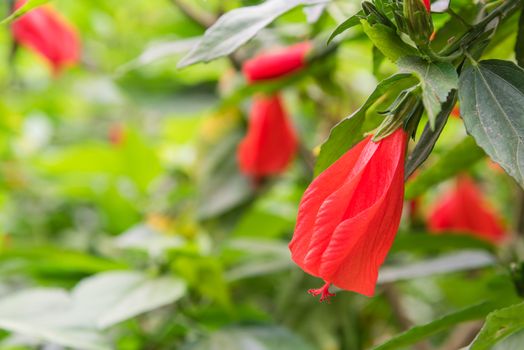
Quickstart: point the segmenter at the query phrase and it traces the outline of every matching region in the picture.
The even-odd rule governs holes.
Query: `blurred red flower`
[[[505,237],[505,232],[501,219],[488,204],[477,185],[467,176],[462,176],[457,179],[456,186],[437,201],[437,203],[429,215],[428,226],[431,232],[438,233],[444,231],[454,231],[468,233],[482,239],[495,243],[499,242]]]
[[[248,133],[239,145],[237,154],[241,171],[257,178],[280,173],[285,170],[289,163],[293,158],[297,149],[297,138],[288,117],[279,94],[275,94],[270,96],[255,96],[252,105],[249,122]]]
[[[274,79],[301,69],[305,67],[307,53],[311,50],[312,46],[310,42],[303,42],[291,46],[265,53],[245,62],[243,66],[243,72],[247,79],[251,82]]]
[[[80,44],[78,36],[75,29],[57,12],[49,6],[41,6],[23,15],[12,24],[12,33],[15,41],[37,53],[46,59],[51,66],[55,74],[59,73],[65,66],[74,64],[79,61],[80,49]],[[15,4],[15,9],[19,8],[25,4],[26,0],[18,0]]]
[[[431,10],[431,4],[430,0],[423,0],[423,2],[428,12],[432,11]]]
[[[369,136],[350,150],[314,180],[304,194],[300,204],[296,227],[292,241],[289,245],[293,259],[305,272],[323,279],[326,283],[323,288],[308,291],[314,295],[321,295],[321,301],[330,297],[328,288],[331,283],[343,289],[357,292],[369,296],[374,294],[379,268],[382,264],[392,244],[399,225],[402,211],[404,194],[404,162],[407,139],[407,134],[400,128],[382,141],[373,142]]]

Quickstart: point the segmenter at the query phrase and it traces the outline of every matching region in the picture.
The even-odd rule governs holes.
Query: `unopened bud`
[[[417,46],[423,46],[428,44],[433,31],[433,25],[430,12],[428,10],[423,0],[404,0],[404,16],[406,19],[406,27],[407,33]]]

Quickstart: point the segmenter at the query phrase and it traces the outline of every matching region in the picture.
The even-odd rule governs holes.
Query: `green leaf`
[[[471,350],[487,350],[489,349],[498,342],[512,334],[524,329],[524,302],[501,309],[497,310],[489,314],[483,327],[468,349]]]
[[[361,10],[356,14],[350,17],[343,22],[339,25],[337,27],[333,32],[329,38],[327,42],[327,44],[331,43],[332,40],[347,30],[351,28],[360,24],[360,20],[361,16],[365,13]]]
[[[376,113],[383,111],[379,108],[384,108],[394,101],[400,91],[416,84],[416,80],[411,74],[396,74],[380,82],[374,91],[367,100],[364,105],[351,115],[340,122],[332,129],[328,138],[322,145],[320,151],[315,168],[315,175],[319,174],[327,168],[364,137],[364,133],[377,127],[381,120],[381,116]],[[365,123],[367,118],[370,123]]]
[[[411,199],[416,197],[427,191],[431,187],[450,178],[467,169],[486,156],[484,152],[475,142],[472,137],[467,137],[440,157],[431,167],[422,171],[412,180],[407,183],[406,190],[406,198]]]
[[[285,1],[277,0],[269,0],[259,5],[240,8],[231,11],[219,18],[215,24],[208,29],[200,41],[178,64],[178,68],[186,67],[201,62],[207,62],[223,56],[229,55],[252,38],[262,29],[268,25],[280,16],[300,5],[314,5],[327,1],[323,0],[289,0]]]
[[[248,201],[253,195],[254,188],[250,179],[242,174],[239,170],[236,157],[230,155],[234,154],[240,138],[239,133],[233,133],[227,137],[223,138],[217,146],[207,154],[202,167],[202,172],[199,184],[199,195],[198,214],[201,219],[206,219],[223,214],[232,209]]]
[[[515,53],[517,62],[519,66],[524,68],[524,11],[521,11],[521,13],[519,19],[517,37],[515,47]]]
[[[416,56],[417,53],[416,49],[402,41],[400,37],[391,28],[379,23],[372,25],[367,21],[362,18],[360,21],[366,34],[377,48],[389,59],[393,62],[397,62],[398,59],[405,56]]]
[[[56,344],[77,349],[92,350],[108,350],[112,348],[107,340],[92,327],[86,327],[84,320],[70,318],[68,312],[72,307],[72,301],[69,294],[65,291],[60,289],[31,289],[13,294],[3,298],[0,302],[0,328],[19,334],[35,338],[47,343]]]
[[[485,251],[465,250],[463,251],[450,253],[441,255],[437,257],[412,263],[382,267],[380,271],[378,281],[381,284],[394,282],[404,280],[408,280],[435,275],[446,274],[454,272],[473,270],[490,266],[495,265],[495,259],[493,255]]]
[[[450,114],[456,104],[457,96],[457,92],[454,89],[443,106],[441,111],[436,119],[436,124],[434,130],[430,126],[428,122],[424,129],[424,130],[417,144],[412,152],[407,159],[405,169],[405,179],[409,178],[414,173],[418,167],[424,163],[431,153],[446,124]]]
[[[92,318],[98,328],[105,328],[143,313],[174,302],[185,294],[186,286],[182,280],[168,276],[151,278],[142,273],[131,271],[111,271],[113,272],[102,273],[81,281],[72,292],[72,296],[75,303],[77,313],[88,319]]]
[[[460,78],[459,92],[461,112],[467,130],[475,139],[477,143],[491,158],[502,166],[523,188],[524,185],[524,70],[511,62],[496,60],[487,60],[470,66],[465,69]]]
[[[397,62],[401,72],[413,73],[420,80],[423,91],[423,102],[430,122],[430,126],[434,129],[437,115],[441,112],[441,107],[446,101],[451,91],[458,88],[458,76],[453,65],[446,63],[430,63],[418,57],[402,57]]]
[[[277,327],[235,327],[223,329],[210,334],[207,338],[199,342],[183,347],[183,350],[209,350],[216,349],[239,350],[314,350],[303,339],[283,328]]]
[[[10,15],[1,21],[0,24],[9,24],[31,10],[46,3],[50,1],[51,0],[28,0],[25,4]]]
[[[468,307],[459,311],[449,314],[441,318],[424,325],[414,327],[394,337],[385,343],[379,346],[374,348],[374,350],[389,350],[402,348],[418,342],[430,336],[464,322],[480,319],[484,317],[492,311],[503,305],[504,301],[488,301]]]

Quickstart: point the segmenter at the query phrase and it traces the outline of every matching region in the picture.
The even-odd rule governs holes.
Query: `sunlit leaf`
[[[483,327],[468,349],[471,350],[486,350],[491,349],[493,345],[512,334],[524,329],[524,302],[501,309],[496,310],[489,314]]]
[[[333,32],[329,38],[328,40],[328,44],[339,35],[351,28],[360,24],[360,18],[363,14],[363,11],[359,11],[358,13],[350,17],[339,25],[337,27]]]
[[[224,15],[212,26],[208,29],[201,40],[178,64],[179,69],[200,62],[208,62],[217,58],[228,55],[255,36],[259,31],[268,25],[280,16],[296,7],[303,5],[312,5],[327,2],[324,0],[289,0],[285,1],[277,0],[269,0],[259,5],[239,8],[231,11]]]
[[[0,24],[8,24],[12,22],[25,14],[39,6],[40,6],[50,1],[51,0],[28,0],[26,3],[10,15],[1,21]]]
[[[72,307],[72,300],[68,293],[59,289],[34,289],[16,293],[0,300],[0,328],[34,338],[45,343],[51,343],[82,350],[108,350],[112,348],[107,340],[92,327],[87,327],[83,321],[71,319],[68,314]]]
[[[415,49],[401,40],[394,30],[389,27],[379,23],[373,25],[362,19],[360,21],[366,34],[373,43],[384,55],[386,57],[393,62],[396,62],[399,58],[407,56],[415,56],[417,53]]]

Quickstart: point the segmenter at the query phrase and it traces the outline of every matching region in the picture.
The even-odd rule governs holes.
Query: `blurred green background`
[[[508,270],[481,259],[493,258],[495,247],[467,236],[430,236],[406,218],[388,263],[391,280],[382,283],[377,296],[371,299],[341,291],[331,304],[321,304],[305,292],[320,283],[292,265],[286,245],[293,231],[299,199],[312,178],[309,155],[299,156],[286,174],[257,186],[237,171],[235,148],[244,133],[251,91],[227,58],[177,71],[176,64],[205,30],[182,12],[173,1],[122,0],[56,1],[51,4],[79,29],[82,45],[82,62],[54,78],[43,60],[22,47],[11,56],[12,42],[8,25],[0,30],[0,261],[0,349],[218,349],[222,350],[369,349],[414,324],[425,323],[488,298],[512,300],[517,297]],[[387,61],[374,69],[372,45],[357,28],[346,36],[337,51],[317,63],[284,88],[285,99],[305,150],[315,150],[335,123],[355,110],[379,81],[396,69]],[[309,24],[301,7],[291,11],[262,32],[239,52],[240,57],[250,57],[261,48],[316,38],[321,46],[336,24],[357,11],[358,2],[336,1],[321,18]],[[471,173],[484,183],[489,197],[510,226],[515,218],[516,186],[507,176],[491,169],[483,159],[471,167]],[[461,120],[451,120],[427,168],[466,136]],[[191,6],[212,16],[259,1],[191,0]],[[460,328],[449,325],[419,349],[444,349],[452,337],[480,326],[474,322]],[[456,273],[447,257],[474,249],[481,269]],[[405,268],[423,260],[451,273],[427,277]],[[497,55],[511,57],[515,34],[497,43]],[[425,207],[450,183],[431,188],[422,199]],[[499,349],[520,349],[519,333]],[[448,15],[435,15],[436,24],[446,22]],[[509,257],[502,246],[497,257],[503,261]],[[1,3],[4,16],[8,13],[6,4]]]

